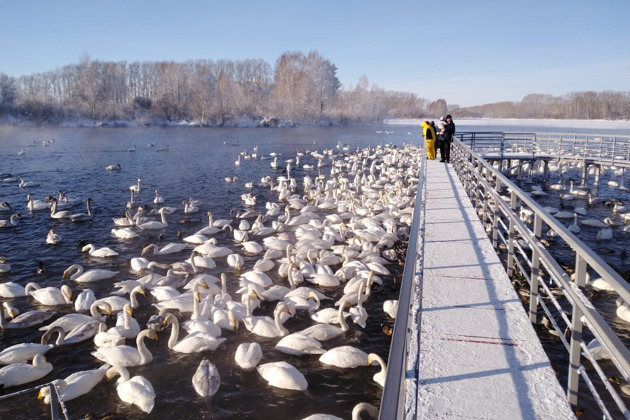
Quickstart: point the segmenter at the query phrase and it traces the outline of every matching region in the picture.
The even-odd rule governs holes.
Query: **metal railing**
[[[27,389],[4,395],[0,396],[0,401],[26,394],[31,394],[42,389],[47,388],[49,389],[50,401],[50,420],[69,420],[69,415],[62,398],[61,397],[57,386],[53,381],[42,385],[32,387]]]
[[[485,132],[465,132],[456,134],[456,138],[487,159],[498,158],[520,158],[530,157],[534,159],[548,157],[561,157],[565,159],[587,160],[613,165],[630,165],[630,136],[610,135],[562,133],[529,133]]]
[[[630,302],[630,286],[605,262],[527,194],[522,191],[496,168],[484,158],[486,154],[477,153],[459,140],[454,140],[451,153],[453,165],[496,249],[502,244],[507,251],[506,269],[509,276],[522,275],[528,282],[530,299],[529,310],[531,323],[539,322],[539,306],[557,332],[568,352],[569,364],[566,388],[568,401],[575,406],[578,401],[579,378],[583,379],[601,410],[604,418],[613,418],[590,377],[594,373],[599,379],[619,410],[626,418],[630,419],[630,411],[609,381],[598,361],[591,354],[583,340],[585,328],[595,337],[610,354],[618,375],[626,382],[630,381],[630,352],[586,296],[586,274],[589,269],[610,284],[625,302]],[[543,222],[575,251],[575,282],[571,281],[565,271],[551,255],[542,242]],[[528,145],[530,150],[540,147],[539,135],[524,136],[521,144]],[[532,228],[516,213],[519,206],[528,209],[532,215]],[[513,139],[512,134],[504,133],[501,137],[501,146],[494,144],[500,153],[506,153],[508,141]],[[473,148],[489,149],[488,136],[482,144],[475,135],[468,137]],[[557,146],[565,141],[555,141],[555,146],[546,146],[548,151],[560,152],[565,148]],[[565,323],[571,333],[568,340],[564,338],[559,322]],[[581,353],[589,360],[594,369],[586,369],[581,362]],[[610,156],[613,162],[618,155],[610,154],[611,150],[619,150],[616,146],[597,157]],[[569,314],[563,306],[562,298],[566,299],[570,308]],[[510,191],[506,201],[500,194],[504,191]],[[555,297],[554,291],[561,292],[561,296]],[[459,136],[466,141],[466,135]]]

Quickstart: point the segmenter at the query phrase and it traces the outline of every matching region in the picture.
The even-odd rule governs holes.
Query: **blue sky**
[[[529,93],[560,95],[581,91],[630,91],[630,2],[626,0],[496,0],[407,1],[335,0],[302,1],[290,0],[247,1],[157,0],[0,0],[0,71],[13,77],[44,72],[79,62],[86,53],[94,60],[131,62],[171,60],[181,62],[191,59],[263,59],[273,66],[282,53],[289,51],[317,51],[337,66],[339,79],[345,88],[354,87],[363,74],[370,82],[386,90],[412,92],[431,100],[443,98],[450,104],[465,106],[502,101],[519,101]]]

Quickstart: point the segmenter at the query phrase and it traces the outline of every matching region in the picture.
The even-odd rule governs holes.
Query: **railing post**
[[[532,249],[532,262],[530,282],[530,303],[529,310],[530,322],[535,323],[537,322],[538,314],[538,304],[539,298],[538,289],[540,258],[540,252],[537,246],[533,246]],[[542,227],[542,220],[539,213],[535,213],[534,220],[534,233],[538,241],[541,237]]]
[[[574,280],[576,284],[580,287],[585,287],[586,283],[586,272],[587,266],[586,261],[580,254],[576,254],[576,263],[574,276]]]
[[[576,406],[578,401],[579,375],[579,369],[580,365],[582,334],[583,324],[581,319],[583,315],[583,313],[577,305],[573,305],[573,311],[571,323],[571,327],[572,331],[571,336],[569,354],[569,367],[567,389],[567,397],[570,404]]]
[[[514,216],[516,208],[517,196],[514,190],[511,194],[510,206],[513,214],[509,216],[510,221],[509,221],[508,244],[507,274],[511,278],[514,273],[514,255],[515,225]]]

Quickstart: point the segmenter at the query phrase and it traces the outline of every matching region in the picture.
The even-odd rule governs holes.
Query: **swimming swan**
[[[65,402],[86,394],[92,390],[95,386],[101,382],[110,366],[106,364],[97,369],[87,370],[72,373],[64,379],[57,379],[52,381],[58,388],[61,400]],[[50,404],[50,387],[45,387],[40,389],[37,399],[43,399],[45,404]]]
[[[214,395],[219,389],[221,381],[219,373],[215,365],[210,362],[206,359],[203,359],[194,374],[192,380],[193,387],[198,394],[203,397],[208,397]]]
[[[380,371],[373,376],[373,380],[377,383],[384,388],[384,385],[387,374],[387,368],[386,364],[382,358],[378,355],[374,353],[370,353],[368,356],[368,365],[372,365],[374,361],[381,367]]]
[[[16,363],[3,367],[0,371],[0,385],[7,387],[20,385],[38,380],[45,376],[52,371],[53,367],[41,353],[34,356],[32,364],[22,363]]]
[[[369,366],[368,358],[368,354],[355,347],[349,346],[341,346],[330,349],[319,358],[320,362],[326,365],[335,366],[341,368],[355,368],[361,366]]]
[[[150,329],[145,329],[139,333],[136,339],[136,347],[125,345],[110,347],[102,347],[92,353],[96,358],[106,363],[116,366],[128,367],[129,366],[139,366],[147,364],[153,360],[153,356],[148,350],[143,340],[147,337],[154,340],[158,339],[157,333]]]
[[[41,338],[41,344],[47,344],[54,333],[59,334],[55,343],[56,346],[60,346],[74,344],[90,339],[95,336],[99,329],[99,325],[103,322],[99,320],[93,319],[77,326],[67,333],[61,327],[57,326],[48,329]]]
[[[93,244],[86,244],[81,250],[81,252],[88,252],[90,256],[100,258],[105,258],[114,257],[119,255],[119,253],[108,247],[102,247],[97,249]]]
[[[261,365],[257,367],[257,371],[270,385],[278,388],[304,391],[308,388],[308,384],[303,374],[292,365],[283,361],[272,362]]]
[[[64,271],[62,278],[64,281],[69,274],[71,280],[81,283],[85,283],[94,282],[114,277],[118,272],[113,271],[105,269],[92,269],[85,272],[84,271],[82,266],[78,264],[73,264]],[[76,272],[72,272],[76,270]]]
[[[249,343],[241,343],[238,347],[235,353],[235,360],[238,365],[242,370],[246,371],[250,371],[254,370],[262,358],[263,354],[260,344],[254,342]]]
[[[115,365],[107,370],[106,375],[107,380],[110,380],[118,374],[120,377],[116,383],[116,389],[119,397],[124,403],[131,404],[138,406],[144,413],[150,413],[154,406],[155,392],[150,382],[145,377],[138,375],[130,378],[130,374],[124,366]]]
[[[0,364],[7,364],[22,363],[34,358],[38,354],[43,354],[54,347],[52,344],[28,343],[20,343],[6,348],[0,352]]]
[[[72,292],[69,286],[63,284],[61,288],[51,287],[40,288],[36,283],[28,283],[25,287],[26,293],[31,296],[41,304],[50,306],[68,304],[72,304]]]
[[[179,329],[179,320],[171,313],[165,313],[164,325],[170,324],[172,329],[168,343],[168,347],[176,352],[185,353],[196,353],[208,350],[216,350],[220,344],[224,342],[227,338],[217,338],[199,331],[196,331],[190,334],[180,341],[178,343]]]

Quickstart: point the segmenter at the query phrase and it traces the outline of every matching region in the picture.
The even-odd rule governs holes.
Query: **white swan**
[[[118,163],[116,164],[114,164],[106,166],[105,169],[111,171],[115,170],[119,170],[121,169],[121,165]]]
[[[142,285],[138,285],[133,288],[130,292],[130,296],[128,300],[122,296],[111,295],[104,298],[101,298],[95,301],[95,304],[99,305],[105,303],[109,304],[112,312],[118,312],[124,309],[125,304],[130,304],[133,309],[137,308],[139,304],[137,296],[140,294],[144,296],[146,295],[145,289]]]
[[[587,226],[603,228],[608,227],[608,224],[600,220],[596,219],[585,219],[580,221],[580,224]]]
[[[303,334],[319,341],[327,341],[340,335],[349,329],[349,327],[345,319],[346,316],[343,311],[348,302],[342,301],[337,310],[337,317],[341,327],[337,327],[329,324],[316,324],[299,332]]]
[[[596,235],[596,241],[609,240],[613,239],[613,232],[611,228],[604,228],[599,231]]]
[[[58,206],[58,202],[56,198],[51,198],[52,203],[50,217],[56,219],[61,219],[70,217],[71,213],[67,210],[57,211]]]
[[[22,363],[34,358],[38,354],[44,354],[55,346],[51,344],[29,343],[19,343],[6,348],[0,352],[0,364],[5,364]]]
[[[90,256],[95,257],[101,258],[105,258],[114,257],[119,255],[119,253],[108,247],[102,247],[97,249],[94,244],[86,244],[81,250],[81,252],[88,252]]]
[[[209,397],[215,394],[219,389],[221,381],[218,370],[215,365],[210,362],[206,359],[203,359],[200,363],[192,379],[192,383],[195,390],[201,397]]]
[[[0,220],[0,228],[14,227],[19,225],[19,221],[22,217],[20,213],[15,213],[10,216],[10,219],[6,220],[7,219]]]
[[[365,411],[371,417],[376,419],[379,415],[379,409],[374,406],[368,403],[363,402],[356,404],[352,411],[352,420],[360,420],[363,418],[361,413]]]
[[[105,302],[97,302],[93,302],[90,307],[90,315],[78,313],[70,313],[58,318],[50,324],[40,327],[38,331],[46,331],[54,327],[60,327],[67,333],[83,323],[95,320],[105,321],[106,317],[104,316],[110,316],[112,312],[109,304]]]
[[[49,209],[48,205],[45,201],[41,200],[33,200],[30,194],[28,195],[27,196],[27,208],[29,212],[39,211],[43,210],[47,210]]]
[[[154,406],[155,392],[152,385],[145,377],[138,375],[130,378],[129,372],[124,366],[114,365],[106,371],[106,376],[109,381],[118,374],[120,377],[116,383],[116,389],[119,397],[124,403],[135,405],[141,409],[144,413],[151,413]]]
[[[141,184],[141,180],[139,177],[136,184],[129,187],[130,191],[134,193],[140,193],[141,191],[140,182]]]
[[[132,339],[138,336],[140,331],[140,327],[138,322],[133,316],[133,310],[130,303],[129,304],[125,304],[122,311],[118,313],[116,325],[109,330],[115,330],[121,336],[125,338]]]
[[[5,322],[4,316],[0,316],[0,328],[5,329],[11,329],[28,328],[33,326],[38,325],[48,320],[57,313],[53,311],[41,311],[33,310],[19,315],[13,319],[9,322]]]
[[[10,298],[23,297],[28,295],[26,291],[24,286],[14,282],[7,282],[3,283],[0,283],[0,297],[5,298]]]
[[[7,387],[20,385],[38,380],[45,376],[52,371],[53,367],[42,354],[36,354],[33,359],[32,364],[22,363],[17,363],[11,364],[0,369],[0,385]]]
[[[314,354],[322,354],[326,352],[322,347],[322,345],[319,341],[315,339],[300,333],[293,333],[284,337],[276,344],[275,349],[284,353],[295,355]]]
[[[163,197],[159,195],[159,193],[158,189],[155,189],[155,197],[153,201],[154,204],[160,204],[164,203],[164,199]]]
[[[319,358],[320,362],[326,365],[335,366],[341,368],[355,368],[361,366],[368,366],[368,354],[357,348],[352,346],[341,346],[330,349]]]
[[[146,230],[149,229],[160,229],[167,228],[168,224],[165,217],[166,208],[162,207],[159,211],[161,218],[160,222],[153,220],[138,224],[136,220],[136,226],[140,229]]]
[[[187,214],[197,213],[200,210],[198,206],[191,205],[189,202],[184,200],[182,203],[182,204],[184,207],[184,213]]]
[[[92,199],[88,198],[86,202],[87,208],[87,213],[79,213],[71,214],[69,217],[72,222],[89,221],[91,221],[93,217],[91,210],[91,203]]]
[[[238,347],[235,353],[235,360],[238,365],[242,370],[247,371],[251,371],[256,368],[263,356],[262,348],[259,343],[254,342],[249,343],[241,343]]]
[[[630,322],[630,304],[626,303],[621,297],[616,300],[617,307],[616,311],[616,315],[624,321],[629,322]]]
[[[283,361],[278,362],[273,362],[264,364],[257,367],[257,371],[270,385],[278,388],[304,391],[308,388],[308,384],[303,374],[292,365]]]
[[[232,253],[227,256],[227,262],[229,266],[235,268],[239,271],[240,271],[243,266],[244,262],[243,258],[240,254],[236,253]]]
[[[243,320],[244,324],[248,330],[255,334],[266,337],[276,337],[288,335],[288,330],[282,325],[284,321],[282,320],[283,313],[288,313],[292,315],[289,307],[284,302],[280,302],[277,306],[274,312],[274,318],[267,316],[248,316]]]
[[[398,304],[399,304],[398,300],[387,300],[383,302],[383,311],[390,317],[394,319],[395,319],[397,314],[398,308]]]
[[[178,343],[179,329],[179,320],[171,313],[165,313],[164,325],[170,324],[172,329],[168,343],[168,347],[176,352],[185,353],[196,353],[208,350],[216,350],[220,344],[224,342],[227,338],[217,338],[199,331],[193,332],[180,341]]]
[[[169,243],[160,248],[155,244],[149,244],[142,250],[141,255],[143,256],[151,251],[153,255],[166,255],[174,253],[180,252],[188,248],[188,243]]]
[[[91,269],[85,272],[84,271],[82,266],[78,264],[73,264],[64,271],[62,278],[64,281],[69,274],[71,280],[81,283],[87,283],[94,282],[111,278],[115,276],[118,272],[105,269]]]
[[[121,228],[117,229],[112,229],[111,232],[116,238],[123,239],[131,239],[135,238],[139,236],[139,234],[129,228]]]
[[[95,386],[101,382],[107,371],[111,366],[106,364],[97,369],[86,370],[73,373],[64,379],[57,379],[52,382],[58,387],[61,400],[65,402],[86,394],[92,390]],[[38,398],[43,399],[45,404],[50,404],[51,400],[50,395],[50,387],[45,387],[40,389]]]
[[[61,235],[58,234],[53,231],[53,229],[50,229],[47,235],[46,242],[48,244],[58,244],[62,239]]]
[[[77,326],[67,333],[63,328],[56,326],[48,329],[41,338],[41,344],[47,344],[54,333],[59,334],[55,343],[56,346],[60,346],[74,344],[87,340],[95,336],[99,330],[99,327],[102,321],[93,319]]]
[[[20,181],[19,186],[20,188],[33,187],[39,186],[39,183],[34,182],[30,182],[24,181],[22,177],[20,176],[19,176],[15,179]]]
[[[36,283],[28,283],[25,288],[26,293],[33,297],[36,300],[43,305],[48,305],[50,306],[68,304],[72,303],[72,290],[66,285],[62,285],[61,288],[51,287],[40,288]]]
[[[154,340],[158,339],[157,333],[150,329],[145,329],[139,333],[136,339],[136,347],[125,345],[110,347],[102,347],[91,353],[96,358],[106,363],[116,366],[128,367],[129,366],[140,366],[150,363],[154,358],[147,348],[143,340],[147,337]]]
[[[574,215],[574,223],[568,227],[568,230],[573,233],[577,235],[580,231],[581,230],[579,226],[578,225],[578,215],[576,212]]]
[[[386,364],[382,358],[378,355],[374,353],[370,353],[368,356],[368,365],[372,365],[374,361],[380,366],[380,370],[373,376],[373,380],[377,383],[384,388],[385,381],[387,374],[387,368]]]

